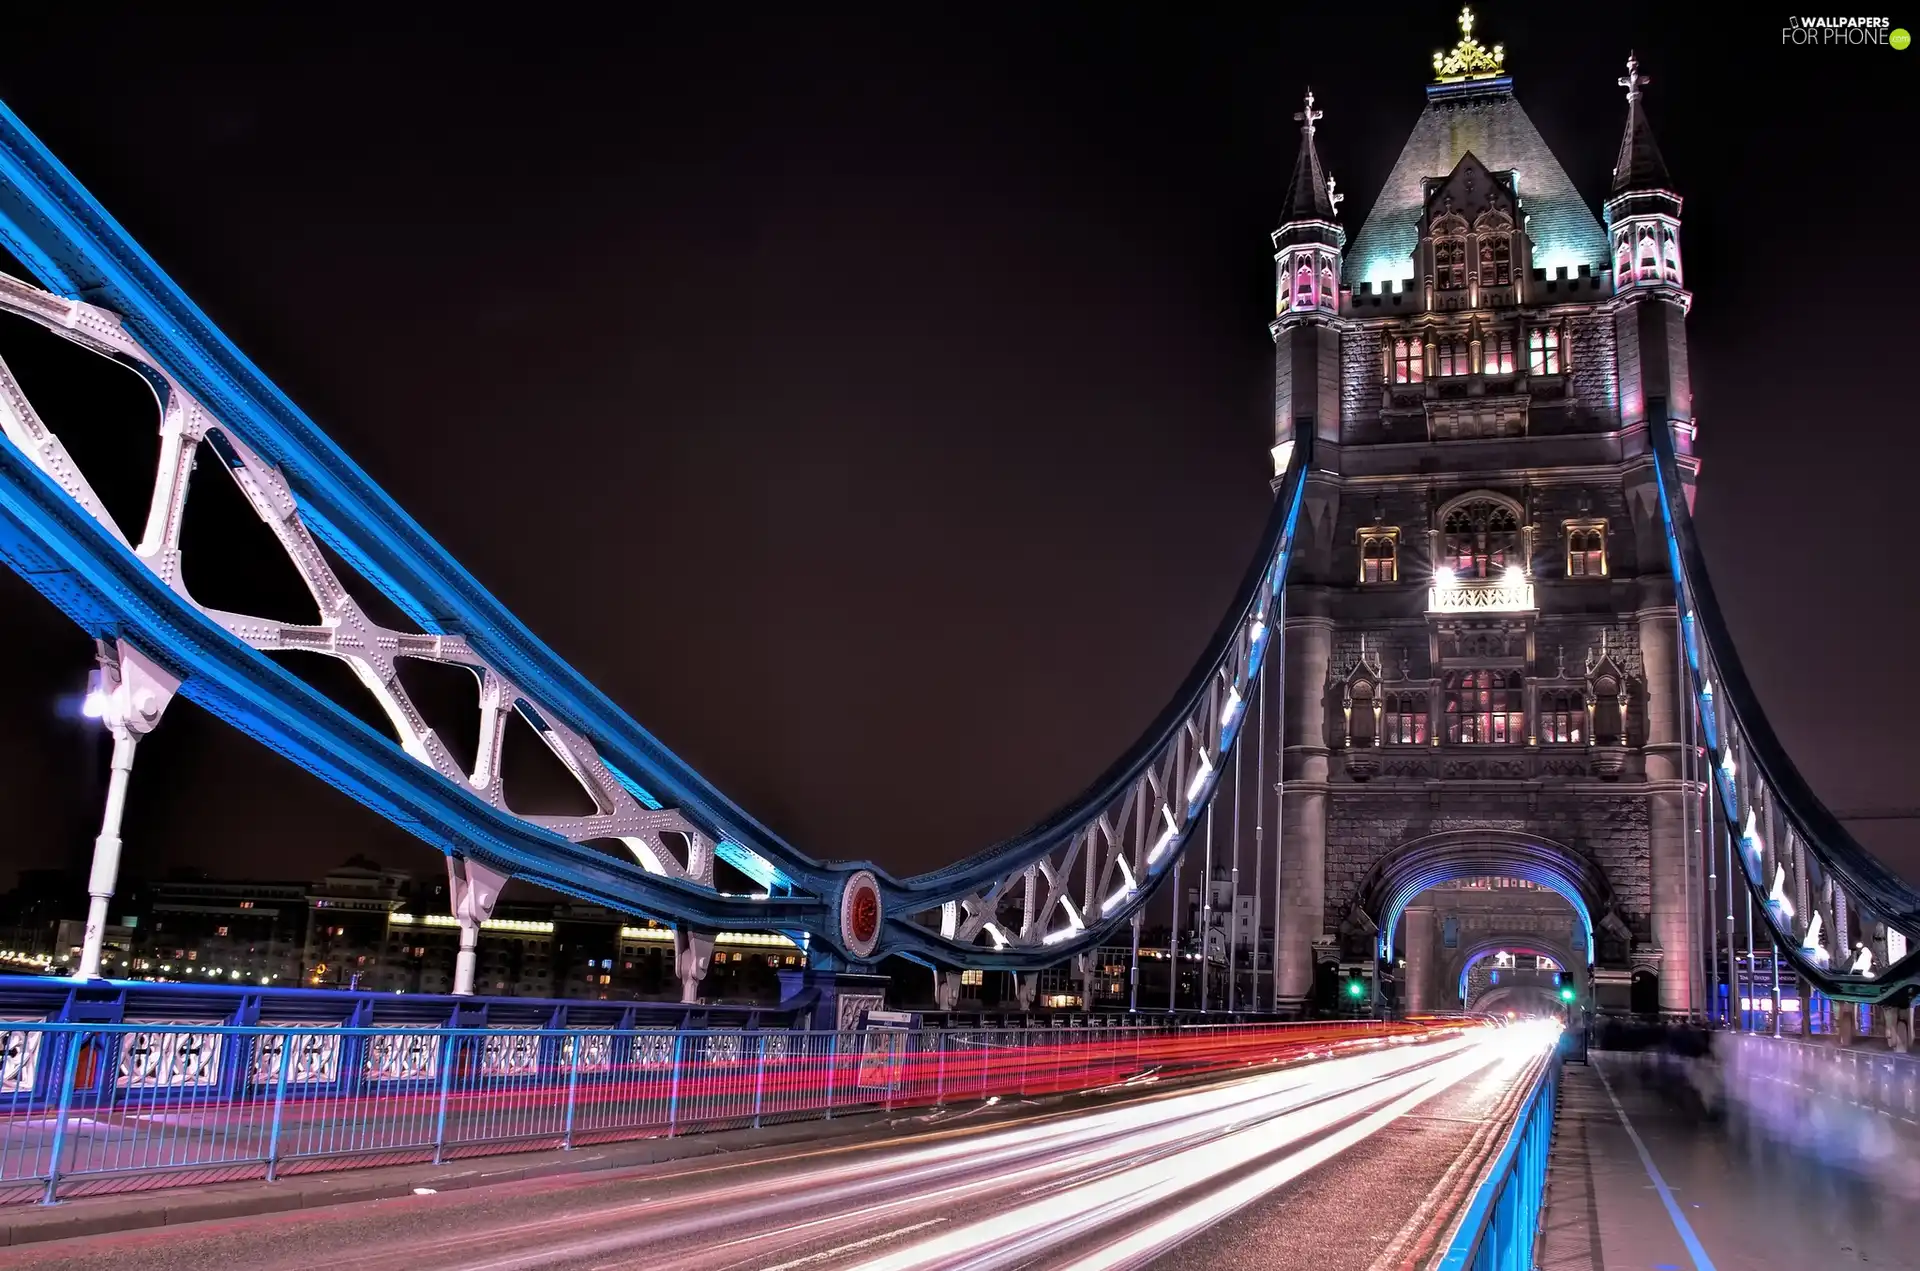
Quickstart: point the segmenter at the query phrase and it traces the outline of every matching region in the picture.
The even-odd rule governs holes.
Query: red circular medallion
[[[841,942],[847,954],[856,959],[866,960],[874,953],[878,945],[884,919],[883,902],[877,878],[870,870],[860,870],[848,877],[841,891],[839,921]]]
[[[879,922],[879,900],[876,892],[870,888],[863,888],[857,892],[852,899],[850,926],[855,939],[863,944],[873,941],[877,934]]]

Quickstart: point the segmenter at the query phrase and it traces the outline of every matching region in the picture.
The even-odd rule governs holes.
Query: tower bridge
[[[91,703],[116,741],[80,979],[93,979],[119,861],[119,817],[141,744],[164,745],[167,705],[185,695],[444,852],[462,953],[454,993],[471,994],[474,948],[508,878],[672,925],[685,1000],[696,1000],[717,932],[781,932],[807,950],[814,1029],[847,1030],[882,1008],[872,973],[889,956],[924,963],[949,1009],[967,971],[1013,972],[1030,1007],[1043,969],[1064,968],[1091,1004],[1096,971],[1113,991],[1118,948],[1138,966],[1149,905],[1173,896],[1170,961],[1195,940],[1206,965],[1220,931],[1223,997],[1184,1005],[1300,1018],[1337,1010],[1340,976],[1358,974],[1371,1016],[1533,1000],[1548,983],[1572,985],[1580,1011],[1722,1023],[1781,1025],[1785,1000],[1849,1033],[1869,1020],[1904,1047],[1920,972],[1920,895],[1864,850],[1802,780],[1748,685],[1693,529],[1700,426],[1689,363],[1683,197],[1654,140],[1639,63],[1627,60],[1624,127],[1603,206],[1590,208],[1520,105],[1500,47],[1479,44],[1466,17],[1382,192],[1351,234],[1328,162],[1345,142],[1310,90],[1275,232],[1273,510],[1232,601],[1187,678],[1148,729],[1092,784],[1025,832],[932,872],[906,878],[872,863],[830,863],[764,826],[595,688],[473,578],[241,352],[17,117],[0,106],[0,240],[34,278],[0,277],[0,309],[133,370],[153,389],[160,448],[145,523],[119,525],[4,365],[0,371],[0,556],[98,643]],[[207,607],[184,581],[181,534],[199,484],[232,479],[310,591],[319,621],[299,625]],[[591,809],[571,817],[517,813],[502,740],[516,718],[566,767]],[[481,742],[471,763],[455,755],[412,699],[400,668],[418,660],[467,670]],[[389,729],[370,728],[274,660],[294,651],[338,659],[377,698]],[[557,1014],[552,1039],[474,1052],[579,1079],[587,1039]],[[1540,960],[1509,983],[1468,992],[1478,966],[1505,952]],[[761,1120],[767,1068],[794,1055],[759,1034],[751,1119]],[[65,1056],[71,1098],[77,1050],[47,1043],[28,1066]],[[451,1081],[420,1046],[408,1079]],[[990,1044],[980,1044],[980,1091],[998,1088]],[[1132,992],[1118,1028],[1157,1008]],[[1205,882],[1185,918],[1181,876]],[[371,593],[408,621],[376,620]],[[749,1054],[708,1044],[714,1064]]]

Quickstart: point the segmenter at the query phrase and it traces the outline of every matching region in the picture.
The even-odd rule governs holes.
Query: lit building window
[[[1443,565],[1453,571],[1456,577],[1488,578],[1501,576],[1509,565],[1520,565],[1521,534],[1517,516],[1507,505],[1489,500],[1474,500],[1455,507],[1446,516],[1443,529]]]
[[[1383,743],[1390,745],[1425,745],[1428,738],[1428,701],[1426,693],[1412,692],[1388,693],[1384,700],[1383,729]]]
[[[1463,338],[1442,338],[1436,345],[1438,376],[1443,377],[1465,376],[1471,373],[1468,342]]]
[[[1485,373],[1492,375],[1503,375],[1512,374],[1514,370],[1514,338],[1511,332],[1498,332],[1488,335],[1484,345]]]
[[[1533,375],[1558,375],[1562,373],[1562,349],[1560,332],[1557,327],[1533,328],[1529,333],[1529,373]]]
[[[1360,580],[1363,584],[1392,583],[1397,581],[1397,529],[1375,529],[1361,530],[1361,571]]]
[[[971,970],[962,970],[961,975],[961,985],[966,986],[981,986],[984,982],[984,971],[976,969]]]
[[[1519,671],[1467,670],[1446,672],[1443,683],[1443,703],[1448,743],[1453,744],[1506,744],[1524,741],[1523,679]]]
[[[1605,526],[1603,522],[1569,523],[1567,527],[1567,554],[1566,573],[1568,578],[1603,578],[1608,572],[1606,555]]]
[[[1569,691],[1554,691],[1541,694],[1540,701],[1540,736],[1542,741],[1552,743],[1581,743],[1585,737],[1586,709],[1580,693]]]
[[[1419,337],[1409,338],[1397,338],[1394,343],[1393,364],[1393,382],[1397,384],[1422,383],[1424,379],[1425,365],[1424,348]]]

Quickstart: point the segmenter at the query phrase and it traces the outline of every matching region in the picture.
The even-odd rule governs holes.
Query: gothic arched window
[[[1293,303],[1295,309],[1312,308],[1315,302],[1313,294],[1314,272],[1311,262],[1303,258],[1295,273]]]
[[[1528,338],[1529,362],[1529,373],[1533,375],[1559,375],[1562,371],[1561,339],[1558,327],[1536,327],[1529,331]]]
[[[1397,692],[1387,694],[1384,701],[1383,743],[1390,745],[1424,745],[1427,741],[1428,711],[1427,694],[1418,692]]]
[[[1517,516],[1508,505],[1488,499],[1475,499],[1457,506],[1447,513],[1443,526],[1443,562],[1459,577],[1487,578],[1501,576],[1508,566],[1520,564],[1521,534]]]
[[[1423,382],[1425,373],[1424,349],[1420,337],[1400,338],[1394,341],[1394,384],[1417,384]]]
[[[1604,526],[1576,526],[1569,527],[1568,534],[1567,577],[1572,578],[1599,578],[1607,575]]]
[[[1597,743],[1625,744],[1620,698],[1621,688],[1619,682],[1610,676],[1604,676],[1593,683],[1593,695],[1592,740]]]
[[[1672,230],[1665,230],[1662,235],[1663,251],[1663,280],[1677,286],[1681,282],[1679,262],[1679,251],[1676,238]]]
[[[1451,744],[1509,744],[1522,742],[1525,736],[1524,681],[1519,671],[1469,670],[1447,672],[1443,680],[1443,706],[1447,741]]]
[[[1512,374],[1515,366],[1513,334],[1507,330],[1488,334],[1484,343],[1484,370],[1489,375]]]
[[[1633,282],[1632,257],[1629,236],[1623,232],[1618,239],[1616,261],[1616,288],[1623,288]]]
[[[1468,341],[1463,337],[1442,337],[1436,341],[1437,374],[1441,377],[1465,376],[1471,373]]]
[[[1655,234],[1651,228],[1642,228],[1639,232],[1639,243],[1637,265],[1637,277],[1651,280],[1659,277],[1660,263]]]
[[[1375,532],[1361,531],[1361,583],[1391,583],[1397,581],[1397,535],[1390,532]]]
[[[1541,694],[1539,706],[1539,725],[1540,741],[1551,743],[1578,743],[1584,740],[1586,725],[1586,709],[1580,693],[1573,691],[1552,691]]]
[[[1374,691],[1372,686],[1364,681],[1352,683],[1350,690],[1350,704],[1348,714],[1348,732],[1347,741],[1349,746],[1370,746],[1374,744],[1375,734]]]
[[[1329,259],[1323,256],[1320,274],[1320,295],[1322,303],[1332,305],[1337,297],[1336,277]]]
[[[1434,277],[1436,287],[1443,290],[1460,289],[1466,287],[1467,265],[1466,220],[1458,214],[1448,214],[1437,219],[1433,224]]]
[[[1480,244],[1480,259],[1479,274],[1481,286],[1502,286],[1511,283],[1511,253],[1510,240],[1504,235],[1482,237]]]

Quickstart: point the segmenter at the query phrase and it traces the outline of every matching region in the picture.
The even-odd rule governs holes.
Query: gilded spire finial
[[[1628,102],[1637,102],[1641,95],[1641,88],[1651,83],[1650,78],[1639,74],[1639,66],[1636,55],[1631,52],[1627,61],[1627,75],[1617,80],[1618,84],[1626,88]]]
[[[1305,93],[1305,109],[1301,112],[1297,112],[1292,116],[1295,120],[1303,122],[1303,132],[1310,138],[1315,132],[1315,122],[1324,117],[1324,112],[1314,110],[1314,104],[1315,98],[1310,86]]]
[[[1326,185],[1329,201],[1336,213],[1340,204],[1344,201],[1346,196],[1337,192],[1335,178],[1328,176]]]
[[[1457,21],[1463,33],[1455,48],[1448,52],[1436,52],[1433,57],[1436,80],[1442,84],[1497,77],[1504,72],[1504,46],[1497,44],[1487,49],[1472,34],[1476,19],[1469,6],[1463,8]]]

